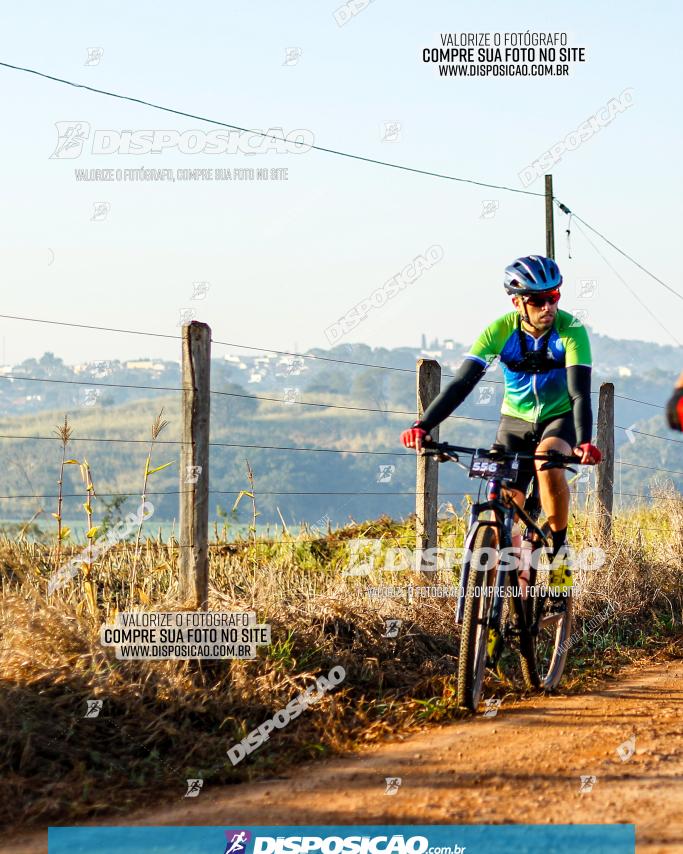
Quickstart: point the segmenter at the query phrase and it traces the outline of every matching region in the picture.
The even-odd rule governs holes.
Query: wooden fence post
[[[607,540],[611,537],[612,525],[614,475],[614,385],[610,382],[601,384],[599,395],[596,442],[603,455],[601,463],[597,466],[596,479],[596,505],[598,528],[601,539]]]
[[[416,571],[432,579],[436,570],[436,560],[430,565],[425,564],[425,550],[437,548],[438,471],[438,463],[431,457],[417,455],[416,498]],[[439,393],[441,381],[441,368],[437,360],[419,359],[417,365],[416,385],[417,393],[417,417],[421,417],[425,410]],[[430,430],[431,437],[438,442],[439,427]]]
[[[182,385],[180,474],[179,481],[180,517],[179,596],[184,603],[192,602],[194,608],[206,610],[208,606],[208,544],[210,377],[211,331],[207,324],[193,321],[182,327],[182,360],[181,373]]]

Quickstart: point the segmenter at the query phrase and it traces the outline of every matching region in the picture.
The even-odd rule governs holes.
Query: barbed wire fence
[[[213,340],[208,325],[194,321],[183,326],[181,335],[160,336],[178,340],[182,347],[181,380],[179,385],[121,383],[4,374],[2,380],[181,393],[181,439],[155,439],[158,445],[179,447],[179,488],[175,490],[147,490],[147,497],[178,496],[179,516],[178,538],[172,537],[168,545],[179,550],[181,590],[196,599],[199,607],[205,606],[208,587],[208,550],[224,548],[227,543],[209,542],[208,529],[210,496],[239,496],[243,489],[212,489],[209,485],[209,456],[212,448],[250,449],[277,452],[394,458],[415,456],[411,451],[380,448],[340,448],[247,442],[209,441],[211,400],[231,398],[333,410],[414,417],[427,406],[440,390],[441,377],[449,377],[434,360],[422,360],[412,369],[317,354],[274,350]],[[211,344],[248,349],[296,358],[414,375],[418,392],[416,411],[345,404],[317,400],[293,400],[271,395],[259,395],[213,389],[210,384]],[[575,500],[592,498],[605,535],[610,534],[613,497],[662,502],[676,499],[614,489],[614,431],[619,430],[668,443],[683,444],[680,440],[614,424],[614,398],[663,410],[661,404],[615,393],[613,384],[605,382],[595,394],[601,398],[598,413],[598,445],[607,450],[604,463],[599,467],[595,489],[579,489],[579,484],[588,482],[586,478],[577,477],[572,492]],[[343,490],[325,489],[259,490],[259,496],[315,496],[355,498],[366,496],[398,497],[414,496],[418,555],[436,544],[436,526],[440,501],[456,496],[472,499],[474,492],[439,490],[433,461],[417,457],[416,490]],[[73,437],[72,442],[113,444],[124,446],[148,445],[150,439],[87,435]],[[1,501],[56,500],[61,495],[37,492],[0,494]],[[0,433],[1,440],[59,442],[58,435],[8,433]],[[619,460],[618,464],[669,475],[681,475],[683,471]],[[451,415],[447,422],[497,423],[497,418]],[[130,492],[97,492],[99,498],[130,498]],[[145,332],[87,325],[87,328],[144,335]],[[83,493],[61,492],[62,499],[83,499]],[[435,371],[439,367],[430,380],[424,371]],[[20,318],[35,322],[43,322],[34,318]],[[86,325],[63,323],[66,327]],[[277,542],[293,542],[289,538]]]

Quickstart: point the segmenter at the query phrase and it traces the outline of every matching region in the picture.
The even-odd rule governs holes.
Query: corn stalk
[[[174,461],[169,462],[155,468],[151,468],[152,455],[156,441],[161,433],[169,423],[168,421],[163,419],[163,407],[160,412],[153,422],[151,430],[151,439],[145,465],[143,481],[143,486],[141,498],[141,507],[144,507],[147,495],[148,482],[150,475],[162,470],[173,464]],[[140,550],[140,544],[143,522],[143,516],[141,511],[140,515],[136,539],[130,590],[131,601],[134,602],[135,594],[135,587],[137,579],[137,572]]]
[[[73,430],[68,424],[67,416],[65,415],[63,425],[58,426],[54,431],[61,442],[62,446],[62,456],[61,460],[58,484],[57,513],[51,514],[57,521],[57,534],[56,563],[58,568],[61,560],[61,548],[62,540],[69,536],[70,530],[62,524],[63,490],[64,469],[65,465],[74,464],[78,464],[78,460],[72,459],[66,460],[67,446],[73,434]]]
[[[83,564],[84,574],[83,588],[92,614],[97,614],[97,600],[95,586],[91,577],[92,571],[92,542],[98,530],[98,526],[93,526],[92,500],[97,498],[88,460],[84,458],[80,466],[81,476],[86,489],[86,500],[83,506],[86,512],[87,522],[87,529],[86,536],[88,543],[86,562]]]

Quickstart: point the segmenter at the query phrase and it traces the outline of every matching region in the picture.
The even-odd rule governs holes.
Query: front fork
[[[458,597],[455,616],[456,625],[462,623],[471,562],[471,547],[476,534],[481,526],[490,526],[497,530],[498,538],[498,550],[510,549],[512,545],[512,535],[513,513],[505,514],[502,520],[500,510],[492,506],[491,501],[473,505],[470,513],[467,536],[464,545],[465,552],[460,577]],[[494,583],[496,591],[510,585],[515,585],[519,582],[516,568],[511,568],[507,562],[501,567],[500,560]],[[488,625],[499,632],[504,601],[504,597],[494,591],[493,602],[488,621]],[[479,518],[483,511],[492,510],[495,516],[495,520],[487,520]],[[482,583],[487,584],[486,573],[482,573]]]

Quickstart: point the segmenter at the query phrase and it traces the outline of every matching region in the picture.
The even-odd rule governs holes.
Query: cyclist
[[[475,341],[452,380],[429,406],[422,417],[400,435],[403,445],[419,452],[430,431],[452,413],[467,397],[495,358],[499,358],[504,374],[504,395],[496,443],[507,451],[532,454],[555,450],[568,455],[574,453],[583,464],[595,464],[601,461],[601,451],[592,443],[591,374],[591,349],[586,328],[569,313],[558,309],[562,277],[555,260],[537,255],[517,258],[505,271],[504,286],[516,309],[491,323]],[[538,477],[540,499],[551,529],[553,553],[549,582],[550,593],[556,600],[570,593],[573,581],[565,547],[569,505],[569,489],[562,468],[541,470],[542,461],[535,464]],[[518,480],[510,490],[514,500],[522,506],[534,471],[534,461],[520,461]],[[522,539],[516,525],[512,545],[519,549]]]
[[[669,400],[666,409],[669,426],[674,430],[683,431],[683,373],[681,373],[676,384],[673,394]]]

